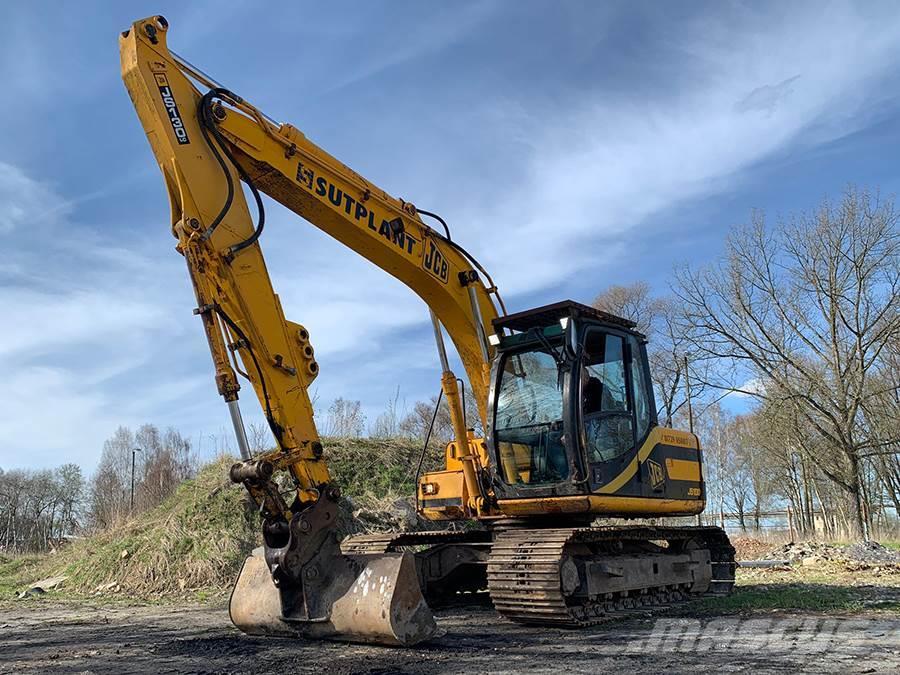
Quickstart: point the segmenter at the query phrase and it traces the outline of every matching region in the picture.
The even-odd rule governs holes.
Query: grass
[[[60,594],[86,596],[99,590],[152,600],[167,596],[189,597],[193,594],[211,589],[226,589],[234,579],[244,558],[257,543],[259,527],[253,514],[247,514],[243,504],[243,490],[227,481],[227,470],[231,460],[221,460],[204,468],[195,479],[183,483],[174,494],[157,507],[119,526],[73,543],[55,555],[9,560],[0,567],[0,597],[42,578],[63,575],[67,577]]]
[[[402,439],[351,439],[329,438],[324,440],[329,470],[333,479],[354,502],[361,502],[413,496],[415,488],[415,472],[421,453],[421,446],[413,441]],[[430,450],[425,459],[423,471],[434,469],[443,457]]]
[[[54,555],[14,557],[0,557],[0,599],[9,599],[33,582],[53,576],[67,576],[66,582],[50,597],[83,599],[97,595],[153,602],[169,599],[207,600],[227,595],[245,557],[261,542],[258,516],[245,508],[243,488],[232,484],[227,477],[231,459],[224,458],[203,468],[195,479],[185,482],[163,504],[116,527],[74,542]],[[352,499],[354,506],[377,510],[400,498],[410,498],[414,493],[415,470],[421,449],[409,441],[365,439],[325,439],[325,445],[332,476]],[[432,454],[426,463],[426,469],[437,460]]]
[[[196,479],[181,484],[175,494],[155,509],[118,528],[91,538],[73,548],[74,559],[58,571],[69,576],[65,585],[72,590],[90,592],[105,584],[117,584],[123,591],[144,595],[177,593],[226,585],[234,578],[243,560],[257,542],[258,524],[245,513],[242,488],[230,484],[227,477],[228,459],[204,467]]]
[[[691,604],[692,609],[697,608],[705,612],[721,614],[768,610],[798,611],[843,612],[854,613],[876,609],[900,613],[900,601],[892,600],[881,602],[870,593],[852,587],[836,585],[796,583],[792,584],[755,585],[739,586],[732,595],[721,598],[708,598]]]
[[[761,611],[812,611],[828,613],[857,613],[877,611],[900,615],[900,574],[876,572],[872,569],[848,570],[843,564],[831,562],[809,567],[798,565],[785,569],[738,569],[737,584],[732,595],[719,598],[707,598],[690,604],[690,610],[708,614],[728,614]]]
[[[43,557],[34,555],[24,555],[22,556],[0,556],[0,598],[12,596],[33,580],[34,570],[40,567]]]

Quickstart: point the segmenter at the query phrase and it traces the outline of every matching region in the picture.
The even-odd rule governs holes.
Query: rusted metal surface
[[[232,621],[239,629],[248,634],[340,640],[398,646],[410,646],[426,640],[436,634],[437,626],[419,588],[414,561],[410,554],[386,554],[378,555],[344,556],[347,570],[340,578],[332,579],[330,587],[334,594],[328,619],[316,621],[286,620],[283,615],[281,595],[273,580],[263,557],[255,555],[247,558],[232,593],[229,609]]]

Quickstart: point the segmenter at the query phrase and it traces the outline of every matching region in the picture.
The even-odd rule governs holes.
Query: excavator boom
[[[334,532],[340,491],[329,475],[308,391],[319,370],[307,328],[286,319],[268,275],[259,240],[265,224],[264,192],[411,287],[430,308],[439,340],[444,326],[461,356],[481,415],[485,420],[491,347],[485,329],[496,316],[496,289],[485,286],[470,255],[449,238],[426,225],[413,204],[395,198],[346,167],[290,125],[274,123],[260,111],[168,50],[166,19],[156,16],[135,22],[119,39],[123,78],[164,177],[170,201],[172,232],[186,263],[215,369],[217,388],[228,404],[243,461],[232,468],[231,479],[246,486],[263,516],[264,558],[249,560],[237,588],[246,591],[251,578],[257,595],[236,592],[231,611],[235,623],[248,632],[296,632],[372,641],[406,644],[429,637],[435,625],[418,589],[412,564],[402,555],[352,557],[341,554]],[[274,451],[251,457],[238,404],[239,375],[251,383],[278,446]],[[445,359],[442,383],[452,412],[457,438],[464,444],[467,437],[457,381]],[[283,471],[293,484],[293,501],[286,501],[276,476]],[[467,472],[473,504],[480,492],[472,466]],[[241,185],[248,186],[258,212],[254,223]],[[281,610],[260,616],[263,595]]]

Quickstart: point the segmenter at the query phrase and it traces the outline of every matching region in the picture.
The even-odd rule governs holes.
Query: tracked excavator
[[[227,404],[242,459],[231,468],[230,478],[245,487],[261,518],[264,546],[245,561],[229,602],[232,622],[245,633],[326,638],[407,646],[431,638],[437,629],[430,605],[465,592],[486,591],[501,616],[520,623],[567,627],[586,626],[630,610],[710,594],[728,594],[734,583],[734,551],[724,531],[717,527],[595,524],[618,519],[652,519],[700,514],[706,504],[700,447],[694,434],[658,425],[644,337],[632,322],[569,300],[509,314],[489,273],[453,237],[441,217],[392,196],[335,159],[291,125],[277,122],[167,48],[168,21],[155,15],[136,22],[119,37],[123,79],[163,175],[171,206],[171,232],[186,263],[213,363],[217,387]],[[286,318],[271,284],[261,246],[265,218],[264,193],[408,286],[428,305],[442,371],[441,389],[452,418],[454,440],[446,448],[444,469],[419,476],[416,495],[420,516],[436,524],[434,531],[355,536],[339,542],[335,532],[341,488],[331,479],[308,392],[319,371],[309,329]],[[275,450],[253,455],[248,444],[238,401],[242,378],[257,398],[276,443]],[[445,331],[457,351],[486,434],[481,439],[466,427],[462,382],[452,371],[445,344]],[[478,527],[446,528],[453,522],[475,523]],[[251,215],[245,190],[255,203],[256,219]]]

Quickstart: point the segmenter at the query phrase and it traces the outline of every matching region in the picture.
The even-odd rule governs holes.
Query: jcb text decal
[[[446,259],[430,241],[426,251],[422,252],[416,249],[420,241],[407,232],[401,218],[390,219],[379,214],[372,206],[363,203],[332,183],[325,176],[317,176],[312,168],[304,165],[301,160],[297,165],[296,181],[321,200],[341,210],[359,224],[368,228],[386,239],[408,255],[422,257],[424,268],[446,284],[448,277],[448,265]]]
[[[423,267],[434,276],[444,283],[447,283],[448,277],[448,262],[441,251],[434,242],[433,240],[428,240],[427,247],[423,260]]]

